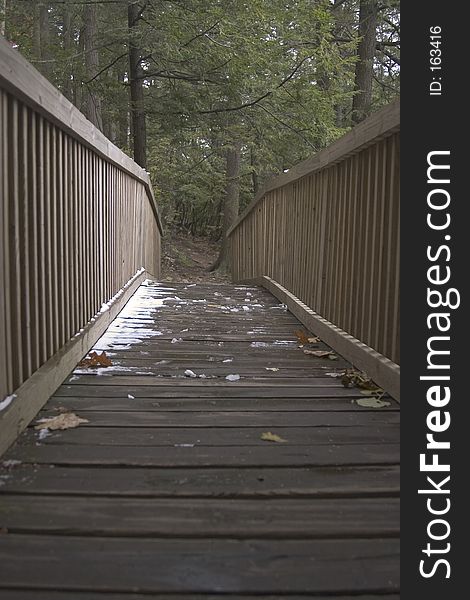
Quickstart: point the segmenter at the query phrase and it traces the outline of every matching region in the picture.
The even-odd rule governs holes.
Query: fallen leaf
[[[301,330],[298,330],[294,331],[294,334],[297,338],[300,344],[305,345],[309,343],[309,338],[305,332]]]
[[[312,344],[317,343],[321,341],[319,337],[308,337],[308,343]]]
[[[42,419],[35,427],[36,430],[41,430],[45,429],[54,430],[63,430],[78,427],[82,423],[88,423],[89,421],[85,419],[79,417],[75,414],[70,412],[71,413],[63,413],[55,417]]]
[[[100,355],[93,351],[90,355],[79,362],[78,366],[83,367],[91,368],[96,367],[107,367],[112,366],[112,362],[107,356],[104,350]]]
[[[330,356],[334,356],[333,361],[337,358],[335,354],[334,353],[330,351],[316,350],[304,350],[304,353],[308,355],[312,355],[321,358],[326,358],[326,357],[330,358]]]
[[[356,403],[360,406],[368,408],[382,408],[390,405],[390,402],[388,402],[376,397],[370,397],[368,398],[356,399]]]
[[[262,440],[267,441],[275,442],[279,443],[283,443],[287,442],[287,440],[271,432],[264,432],[266,433],[262,433],[261,438]]]
[[[237,381],[240,379],[240,375],[238,374],[230,374],[226,376],[225,379],[229,381]]]
[[[273,367],[266,367],[265,369],[269,371],[275,372],[279,371],[279,368]]]

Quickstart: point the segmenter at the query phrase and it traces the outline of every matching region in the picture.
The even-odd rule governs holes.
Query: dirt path
[[[162,244],[162,272],[161,279],[165,281],[184,282],[230,282],[230,277],[219,273],[209,273],[209,268],[215,261],[218,255],[219,248],[217,243],[211,241],[206,238],[194,237],[180,231],[171,231],[166,234]]]

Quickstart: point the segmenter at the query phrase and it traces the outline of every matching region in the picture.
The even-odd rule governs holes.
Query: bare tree
[[[218,258],[215,263],[211,268],[212,272],[217,269],[224,270],[229,270],[231,255],[230,241],[227,235],[228,231],[236,221],[239,211],[240,181],[241,146],[240,142],[236,142],[226,150],[226,185],[225,196],[223,206],[223,218],[222,241],[221,249]]]
[[[0,35],[5,36],[6,26],[6,0],[0,0]]]
[[[137,29],[141,14],[141,10],[136,2],[130,0],[128,7],[129,49],[129,66],[130,96],[131,104],[130,108],[131,118],[131,129],[133,145],[134,159],[141,167],[146,168],[147,164],[146,147],[147,143],[146,136],[146,117],[145,113],[142,60],[142,53],[137,40]]]
[[[359,31],[360,39],[358,47],[358,60],[356,64],[355,75],[355,89],[356,93],[353,99],[352,114],[352,122],[359,123],[369,114],[372,98],[373,69],[376,46],[376,34],[378,10],[378,4],[377,0],[360,0],[359,19]]]
[[[63,47],[67,58],[67,62],[64,70],[63,81],[63,93],[71,102],[73,99],[73,82],[72,78],[73,68],[69,61],[73,46],[73,25],[71,8],[68,2],[65,2],[62,9],[63,23]]]
[[[99,70],[99,56],[97,38],[97,6],[94,4],[85,4],[83,11],[84,28],[83,33],[86,75],[88,80],[84,103],[84,113],[89,120],[97,127],[101,130],[103,129],[101,103],[101,99],[92,80]]]
[[[43,75],[49,79],[51,78],[52,66],[50,52],[50,34],[49,11],[48,5],[41,3],[36,3],[35,9],[33,49],[36,62],[36,66]]]

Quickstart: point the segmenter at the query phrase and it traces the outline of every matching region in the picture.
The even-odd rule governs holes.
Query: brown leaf
[[[63,413],[55,417],[43,419],[35,427],[36,430],[46,429],[53,430],[63,430],[78,427],[82,423],[88,423],[89,421],[85,419],[79,417],[75,414],[70,412],[68,413]]]
[[[309,338],[305,332],[301,330],[298,330],[294,331],[294,334],[297,338],[300,344],[305,345],[309,343]]]
[[[112,366],[112,362],[107,356],[104,350],[100,355],[93,351],[90,353],[89,357],[83,359],[77,366],[90,368],[97,367],[107,367]]]
[[[271,432],[264,432],[266,433],[262,433],[261,438],[262,440],[267,441],[275,442],[279,443],[283,443],[287,442],[287,440]]]
[[[308,355],[312,355],[321,358],[330,358],[330,356],[336,356],[333,352],[329,351],[317,350],[304,350],[304,353]]]

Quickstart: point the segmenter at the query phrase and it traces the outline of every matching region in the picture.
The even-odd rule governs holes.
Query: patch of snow
[[[184,340],[181,339],[183,338],[174,338],[171,340],[171,344],[178,343]]]
[[[39,440],[43,440],[47,437],[51,435],[51,433],[49,429],[48,428],[44,428],[39,430],[38,437]]]
[[[192,370],[188,369],[184,371],[184,375],[187,377],[195,378],[198,376]]]
[[[265,342],[259,342],[255,341],[257,342],[253,342],[249,345],[252,347],[266,347],[269,345]]]
[[[240,380],[240,375],[238,374],[230,374],[226,376],[225,379],[229,381],[236,381]]]
[[[230,358],[223,360],[222,363],[229,363],[233,361],[233,358]]]
[[[174,444],[174,447],[186,447],[191,448],[195,446],[195,444],[183,443],[181,444]]]
[[[245,305],[242,307],[244,311],[250,311],[250,308],[247,306]]]
[[[16,399],[17,395],[16,394],[13,394],[6,396],[3,401],[0,402],[0,411],[6,410],[5,409]]]
[[[189,328],[188,328],[181,330],[180,333],[187,332],[189,331]]]
[[[10,459],[2,462],[2,466],[6,468],[9,468],[22,464],[22,461],[14,459]]]
[[[135,397],[133,395],[129,394],[127,395],[128,399],[135,399]]]

